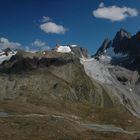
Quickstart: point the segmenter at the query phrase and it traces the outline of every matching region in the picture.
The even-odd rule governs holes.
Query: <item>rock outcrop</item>
[[[97,59],[97,60],[106,61],[106,60],[110,63],[114,65],[118,65],[126,68],[131,70],[135,70],[139,72],[140,72],[140,37],[140,32],[138,32],[134,35],[133,36],[125,30],[123,29],[119,29],[121,30],[117,32],[113,40],[111,42],[109,39],[105,39],[101,46],[98,50],[93,57]]]
[[[111,42],[112,44],[111,40],[107,39],[105,39],[102,44],[101,47],[100,46],[96,53],[93,57],[92,55],[93,58],[95,56],[97,58],[101,55],[105,55],[106,54],[106,50],[111,47]]]
[[[88,53],[87,49],[79,47],[79,46],[74,47],[70,46],[71,49],[74,54],[75,55],[80,58],[85,57],[83,58],[88,58]]]
[[[114,48],[114,52],[117,53],[127,54],[129,52],[127,52],[129,48],[128,49],[129,42],[131,38],[131,34],[124,30],[125,29],[119,29],[121,30],[117,32],[113,40],[112,47]]]

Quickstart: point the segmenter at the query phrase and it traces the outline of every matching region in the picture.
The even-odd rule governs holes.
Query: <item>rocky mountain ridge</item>
[[[140,37],[139,39],[140,33],[138,32],[134,35],[133,36],[125,30],[123,29],[119,29],[121,30],[117,32],[113,40],[112,41],[108,39],[108,40],[105,39],[103,43],[97,52],[93,57],[96,57],[94,58],[102,60],[107,59],[111,64],[115,65],[119,65],[126,68],[131,70],[135,70],[140,72],[140,66],[139,62],[140,56],[139,58],[140,54],[139,48],[140,46]]]

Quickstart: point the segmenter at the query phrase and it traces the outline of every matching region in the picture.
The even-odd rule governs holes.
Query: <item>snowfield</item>
[[[77,47],[79,45],[70,45],[70,47]]]
[[[17,51],[12,51],[7,54],[9,55],[7,55],[3,52],[0,53],[0,65],[3,61],[7,60],[10,60],[11,57],[15,55],[16,55]]]
[[[68,46],[58,46],[57,50],[55,51],[63,53],[67,53],[71,52],[71,48]]]

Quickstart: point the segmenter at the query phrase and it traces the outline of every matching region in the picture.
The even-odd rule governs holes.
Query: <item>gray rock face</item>
[[[99,58],[100,55],[106,55],[108,50],[112,48],[113,53],[117,54],[119,53],[126,54],[128,49],[129,41],[131,38],[131,34],[124,30],[125,29],[119,29],[121,30],[117,32],[112,42],[110,39],[105,39],[102,44],[99,48],[94,56],[94,57]]]
[[[88,53],[87,49],[83,48],[78,47],[80,46],[72,47],[70,45],[70,47],[72,51],[76,56],[80,58],[84,57],[87,58],[88,57]]]
[[[126,31],[121,29],[119,32],[118,31],[114,39],[113,38],[113,42],[112,46],[114,49],[115,53],[118,53],[127,54],[131,57],[135,57],[139,56],[140,52],[139,50],[140,46],[140,32],[137,32],[135,35],[131,36],[131,34]]]
[[[114,52],[117,53],[119,53],[126,54],[128,49],[129,41],[131,38],[131,34],[124,30],[125,29],[120,29],[120,31],[118,31],[114,39],[113,40],[112,47],[114,48]]]
[[[120,33],[117,33],[115,38],[114,38],[112,47],[114,47],[115,54],[116,53],[128,54],[127,55],[127,59],[121,62],[121,66],[125,67],[132,70],[136,70],[140,72],[140,60],[139,62],[140,58],[140,32],[137,32],[136,35],[132,36],[128,33],[126,32],[122,32],[124,33],[118,32]]]
[[[101,46],[96,53],[95,56],[97,59],[100,55],[104,55],[105,54],[107,49],[111,47],[111,40],[107,39],[105,39],[102,44]]]
[[[140,72],[140,32],[137,32],[135,35],[131,36],[131,34],[125,30],[123,29],[119,29],[121,30],[117,32],[111,44],[111,40],[107,39],[105,39],[103,43],[96,53],[93,57],[97,59],[98,60],[104,59],[108,57],[110,58],[108,62],[114,65],[118,65],[126,68],[132,70]]]

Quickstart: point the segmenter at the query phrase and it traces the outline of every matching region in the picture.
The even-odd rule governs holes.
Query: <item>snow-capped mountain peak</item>
[[[128,56],[127,49],[129,48],[127,47],[130,39],[131,39],[131,34],[124,30],[125,29],[119,29],[121,30],[117,32],[113,40],[105,39],[102,44],[101,46],[93,57],[102,61],[111,61],[111,60],[123,58]]]

